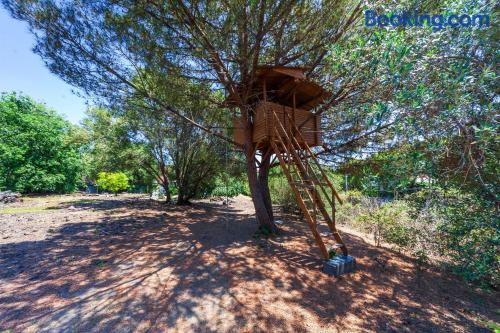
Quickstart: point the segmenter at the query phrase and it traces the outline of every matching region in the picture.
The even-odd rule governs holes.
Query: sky
[[[77,124],[84,116],[84,112],[87,107],[85,99],[79,97],[72,93],[73,87],[49,71],[41,58],[32,51],[35,41],[25,22],[13,19],[2,5],[0,5],[0,92],[13,91],[20,92],[31,97],[38,102],[44,103],[48,107],[54,109],[72,123]]]

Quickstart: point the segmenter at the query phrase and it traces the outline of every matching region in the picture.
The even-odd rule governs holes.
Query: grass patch
[[[97,200],[84,199],[80,199],[82,200],[76,200],[63,202],[64,204],[69,205],[80,205],[91,204],[95,202]]]
[[[85,199],[66,201],[65,202],[63,197],[52,197],[48,198],[44,197],[31,197],[29,198],[23,197],[23,201],[33,202],[35,203],[37,202],[43,205],[28,207],[10,207],[0,208],[0,214],[16,214],[33,213],[44,212],[50,210],[58,210],[65,207],[59,207],[58,205],[70,206],[83,205],[93,204],[96,200],[89,199]],[[55,203],[59,204],[54,206],[54,202]]]
[[[489,329],[494,333],[500,333],[500,324],[493,321],[489,321],[479,320],[479,321],[484,327]]]
[[[49,209],[55,209],[54,207],[40,206],[37,206],[33,207],[10,207],[2,209],[0,209],[0,214],[14,214],[33,213],[46,211]]]

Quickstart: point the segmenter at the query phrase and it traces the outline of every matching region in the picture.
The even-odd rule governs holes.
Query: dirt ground
[[[304,223],[285,216],[281,234],[273,239],[255,237],[256,224],[250,199],[240,196],[228,207],[218,202],[204,201],[185,207],[166,205],[138,196],[93,196],[73,195],[26,198],[23,202],[0,207],[0,331],[25,332],[365,332],[489,332],[484,323],[488,321],[500,322],[500,298],[494,294],[472,289],[460,280],[433,268],[417,270],[412,259],[389,249],[375,247],[367,237],[344,229],[343,236],[358,264],[358,271],[340,278],[334,278],[321,273],[319,253]]]

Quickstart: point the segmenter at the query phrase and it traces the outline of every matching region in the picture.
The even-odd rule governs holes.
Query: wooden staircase
[[[288,112],[284,124],[273,110],[272,128],[274,132],[270,141],[271,146],[289,183],[301,210],[319,247],[324,258],[329,260],[329,252],[317,228],[321,216],[327,224],[336,242],[331,249],[341,249],[343,255],[348,256],[347,249],[335,225],[335,206],[336,200],[342,204],[340,197],[316,158],[292,120]]]

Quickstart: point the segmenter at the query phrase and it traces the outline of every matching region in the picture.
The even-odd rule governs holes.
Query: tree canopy
[[[70,141],[70,134],[75,128],[53,110],[47,108],[42,104],[37,103],[28,97],[11,93],[1,95],[0,100],[0,188],[17,191],[24,193],[67,192],[74,191],[81,183],[81,169],[79,146]]]
[[[248,104],[258,65],[302,66],[308,68],[307,76],[328,88],[333,95],[314,113],[323,115],[324,150],[318,153],[324,160],[339,163],[351,158],[368,156],[401,144],[424,143],[447,163],[449,173],[465,173],[480,195],[496,201],[497,184],[490,175],[498,170],[484,161],[496,154],[494,113],[498,105],[495,29],[482,28],[434,30],[430,25],[412,29],[398,28],[368,28],[363,25],[363,11],[368,9],[420,11],[424,12],[485,13],[493,16],[495,3],[489,2],[453,1],[436,2],[432,1],[378,1],[367,3],[360,1],[227,1],[221,2],[199,1],[24,1],[2,0],[14,17],[27,21],[37,40],[35,51],[42,56],[51,70],[68,82],[115,108],[124,108],[132,96],[139,107],[165,114],[229,142],[231,138],[207,117],[194,117],[171,102],[158,86],[168,84],[167,77],[179,77],[209,85],[211,92],[189,97],[202,99],[209,104],[220,105],[220,100],[211,98],[216,90],[236,101],[235,109],[225,108],[226,114],[240,118],[246,126],[243,149],[250,187],[259,222],[272,225],[268,196],[267,169],[260,167],[259,154],[251,141],[254,105]],[[455,156],[455,162],[447,160],[450,155]]]

